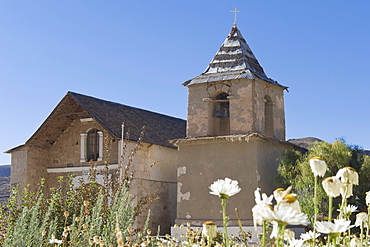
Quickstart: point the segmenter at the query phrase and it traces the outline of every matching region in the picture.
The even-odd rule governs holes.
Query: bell
[[[224,117],[224,114],[223,116],[222,111],[220,107],[221,106],[218,106],[215,111],[214,117],[219,118]]]
[[[224,112],[223,118],[224,117],[229,117],[229,111],[227,108]]]

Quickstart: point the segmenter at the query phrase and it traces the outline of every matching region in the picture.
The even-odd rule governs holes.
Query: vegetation
[[[337,140],[333,143],[321,142],[316,142],[310,145],[307,153],[303,154],[297,151],[291,150],[287,150],[282,156],[278,170],[279,175],[276,179],[277,185],[281,187],[286,188],[291,185],[297,193],[297,197],[301,203],[302,211],[307,213],[311,219],[314,214],[312,206],[312,199],[314,195],[314,177],[309,164],[309,160],[313,157],[318,156],[325,160],[327,166],[326,177],[335,176],[339,169],[346,167],[352,167],[359,173],[361,184],[353,189],[354,196],[350,198],[350,203],[357,205],[360,210],[366,210],[365,199],[365,192],[370,190],[370,157],[362,154],[364,153],[358,146],[348,145],[342,140]],[[317,191],[318,202],[320,200],[319,208],[319,212],[324,212],[328,204],[328,198],[321,185]],[[338,198],[334,200],[334,206],[340,202]],[[320,184],[324,178],[318,178]]]

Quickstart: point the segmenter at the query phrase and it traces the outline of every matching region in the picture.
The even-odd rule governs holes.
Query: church
[[[129,152],[123,153],[123,139],[126,132],[130,133],[127,143],[127,150],[134,148],[137,141],[141,140],[140,148],[133,160],[132,167],[135,172],[135,180],[131,192],[135,195],[147,195],[155,191],[160,198],[151,204],[151,220],[150,227],[155,230],[158,224],[164,232],[169,232],[172,225],[189,223],[195,227],[200,227],[204,221],[213,220],[217,225],[222,226],[222,216],[220,212],[220,198],[209,193],[209,186],[217,179],[228,177],[238,181],[241,192],[229,199],[228,212],[230,219],[229,226],[236,226],[238,222],[233,209],[238,208],[243,225],[252,226],[252,216],[251,209],[254,204],[254,190],[259,186],[263,192],[270,193],[275,189],[273,180],[277,173],[278,158],[284,150],[296,148],[295,144],[285,141],[285,124],[284,91],[288,88],[268,77],[235,24],[204,72],[182,84],[188,89],[188,99],[187,120],[176,118],[73,92],[68,92],[37,130],[24,144],[7,151],[11,156],[11,184],[24,186],[28,183],[34,190],[42,177],[46,179],[46,187],[56,186],[57,177],[72,174],[85,180],[88,176],[91,162],[95,162],[98,173],[98,182],[102,183],[101,173],[104,168],[104,162],[108,162],[112,171],[118,170],[121,157],[127,157]],[[144,136],[140,137],[142,126],[145,126]],[[105,144],[107,139],[110,144],[108,149]],[[145,214],[138,221],[145,221]]]

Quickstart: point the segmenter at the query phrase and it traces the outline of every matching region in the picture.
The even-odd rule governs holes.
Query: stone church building
[[[151,226],[154,230],[158,224],[167,233],[172,225],[189,222],[194,226],[201,226],[204,221],[211,220],[221,226],[220,199],[216,196],[209,194],[209,185],[217,179],[228,177],[239,181],[241,192],[229,199],[228,206],[231,226],[236,224],[234,208],[238,208],[244,226],[252,225],[252,216],[251,209],[254,204],[254,190],[259,186],[263,192],[270,193],[275,189],[273,183],[279,156],[284,150],[294,148],[293,144],[285,141],[284,90],[288,88],[267,76],[235,24],[204,73],[182,84],[188,88],[188,106],[187,121],[180,119],[72,92],[68,92],[48,117],[25,144],[7,151],[11,156],[11,184],[29,185],[35,189],[41,177],[46,179],[48,188],[56,185],[57,177],[75,173],[78,177],[87,178],[91,161],[97,164],[99,174],[105,161],[109,163],[112,171],[118,168],[122,153],[123,123],[125,132],[130,132],[127,151],[133,148],[140,135],[142,125],[146,127],[140,150],[135,156],[132,168],[136,171],[132,194],[145,195],[156,191],[160,198],[151,205]],[[105,138],[111,140],[110,149],[105,148]],[[158,160],[155,166],[150,165]]]

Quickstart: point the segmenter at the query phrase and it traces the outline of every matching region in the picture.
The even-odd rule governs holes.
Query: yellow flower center
[[[296,197],[290,194],[287,194],[284,198],[285,201],[289,203],[292,203],[296,201]]]

